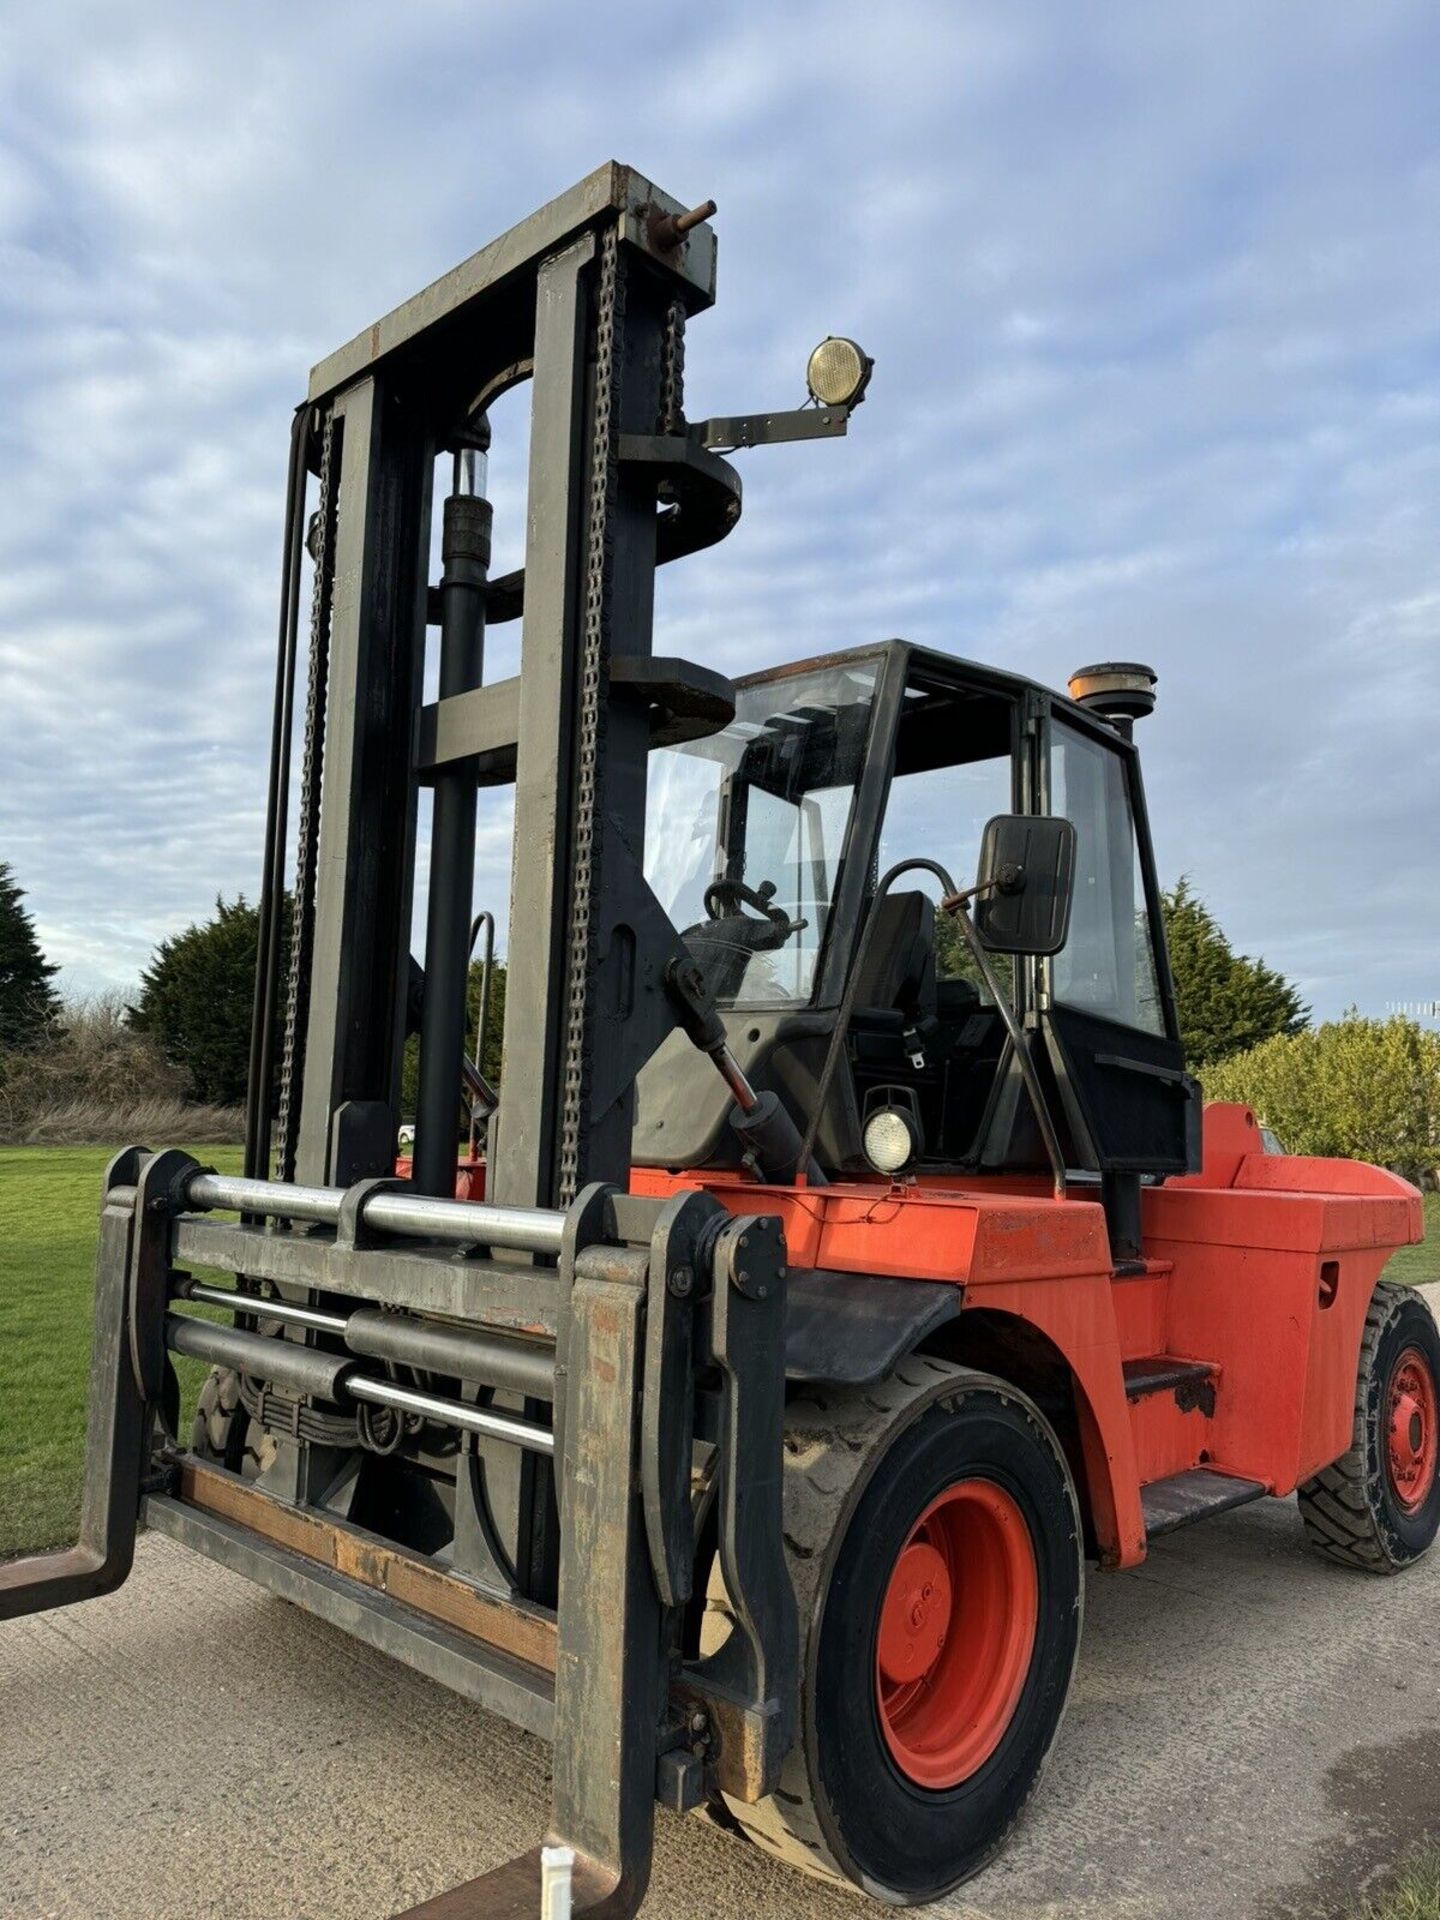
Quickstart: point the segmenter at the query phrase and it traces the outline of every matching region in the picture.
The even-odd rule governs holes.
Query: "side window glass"
[[[1154,947],[1123,760],[1119,754],[1058,720],[1052,726],[1050,761],[1050,811],[1071,819],[1077,834],[1075,891],[1067,946],[1050,962],[1053,997],[1057,1002],[1161,1036],[1165,1032]]]

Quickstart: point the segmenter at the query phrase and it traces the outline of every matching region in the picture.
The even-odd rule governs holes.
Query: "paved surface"
[[[147,1535],[129,1585],[105,1601],[0,1628],[0,1912],[35,1920],[376,1920],[523,1850],[541,1835],[548,1803],[548,1748],[175,1544]],[[1293,1503],[1266,1500],[1159,1542],[1141,1570],[1091,1577],[1080,1676],[1060,1745],[1024,1824],[1000,1862],[935,1913],[978,1920],[1285,1920],[1345,1914],[1353,1892],[1440,1829],[1440,1553],[1401,1579],[1379,1580],[1326,1566],[1305,1552]],[[662,1814],[648,1916],[695,1920],[855,1920],[863,1905],[790,1874],[697,1822]]]

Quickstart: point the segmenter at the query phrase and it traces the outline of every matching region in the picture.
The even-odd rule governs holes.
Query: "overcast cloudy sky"
[[[462,4],[460,0],[220,5],[8,0],[0,16],[0,839],[68,988],[133,983],[154,942],[257,880],[287,423],[311,362],[605,158],[628,160],[678,196],[719,200],[720,304],[689,335],[691,416],[797,402],[806,351],[826,331],[855,333],[879,363],[850,442],[743,455],[747,514],[732,541],[664,578],[662,648],[743,669],[896,633],[1055,681],[1092,658],[1141,657],[1159,668],[1161,707],[1142,735],[1162,872],[1188,872],[1237,942],[1300,978],[1318,1013],[1440,996],[1440,146],[1440,14],[1430,0],[1108,0],[660,5]],[[502,898],[500,823],[485,840],[485,889]],[[497,506],[515,541],[513,469],[500,462]]]

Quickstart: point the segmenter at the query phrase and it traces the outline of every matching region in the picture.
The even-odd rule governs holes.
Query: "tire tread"
[[[1400,1572],[1408,1562],[1393,1556],[1380,1529],[1376,1508],[1380,1490],[1371,1481],[1369,1391],[1384,1335],[1407,1303],[1419,1300],[1413,1288],[1382,1279],[1376,1286],[1365,1320],[1357,1369],[1351,1446],[1339,1459],[1300,1485],[1297,1498],[1307,1542],[1316,1552],[1335,1563],[1386,1576]]]
[[[828,1565],[827,1548],[849,1509],[852,1494],[892,1434],[947,1393],[982,1388],[1014,1399],[1064,1460],[1057,1443],[1032,1405],[1007,1382],[932,1356],[912,1355],[901,1361],[885,1379],[862,1390],[807,1390],[788,1405],[784,1446],[786,1558],[801,1621],[801,1671],[808,1666],[806,1644],[819,1582]],[[826,1841],[801,1734],[787,1755],[775,1793],[752,1805],[725,1796],[726,1809],[745,1837],[775,1860],[852,1894],[859,1890]],[[716,1564],[706,1609],[725,1616],[729,1612]]]

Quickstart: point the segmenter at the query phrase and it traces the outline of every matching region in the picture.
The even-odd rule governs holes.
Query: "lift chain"
[[[316,853],[319,823],[320,785],[323,763],[333,571],[334,490],[332,479],[335,424],[333,412],[323,420],[317,503],[309,542],[314,568],[304,736],[299,785],[297,842],[277,1116],[277,1177],[286,1181],[294,1177],[298,1134],[300,1082],[303,1066],[314,927]]]
[[[589,466],[589,499],[580,680],[563,1088],[556,1203],[567,1207],[577,1194],[591,1070],[589,1009],[594,970],[594,908],[601,884],[598,773],[603,748],[610,649],[609,610],[614,541],[613,503],[618,483],[618,430],[621,366],[616,350],[617,325],[623,325],[625,292],[617,224],[611,224],[602,236],[596,306],[595,358]]]
[[[685,427],[684,406],[684,382],[686,310],[682,301],[678,297],[671,302],[667,311],[664,336],[661,387],[661,410],[658,428],[660,434],[670,436],[682,433]]]

